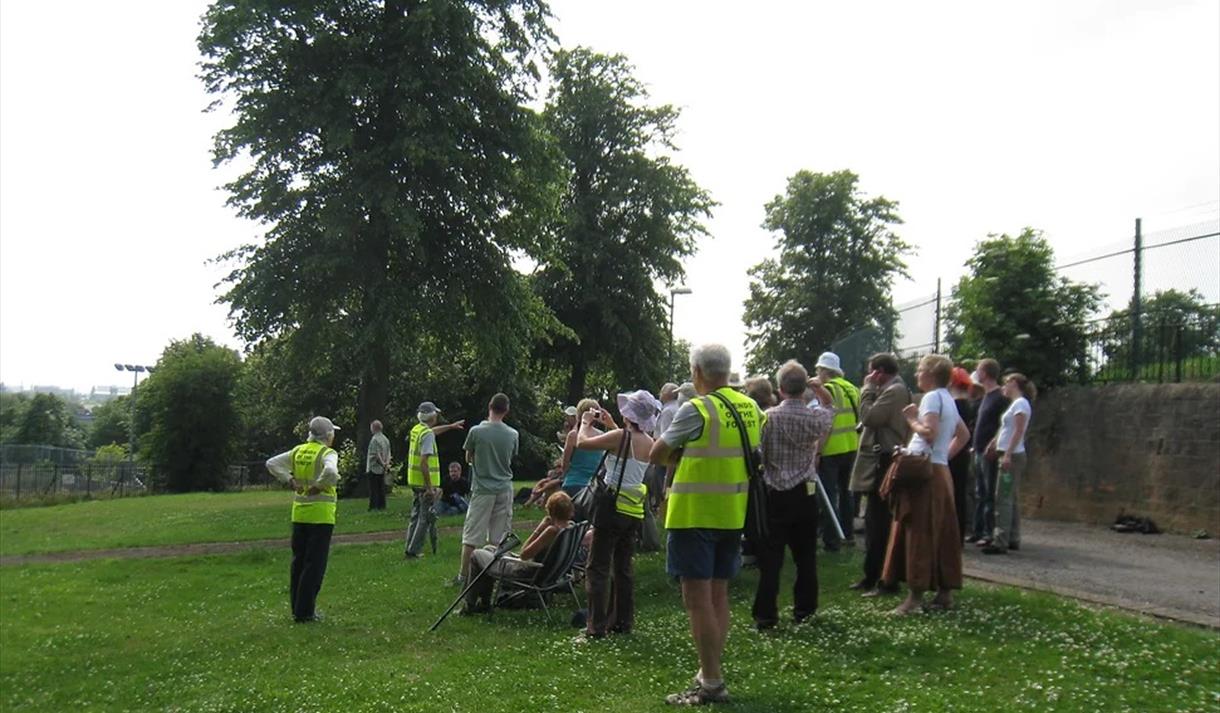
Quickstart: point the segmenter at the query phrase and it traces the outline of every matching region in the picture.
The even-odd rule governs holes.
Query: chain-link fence
[[[103,497],[121,497],[165,492],[165,468],[140,461],[99,461],[92,452],[47,446],[6,444],[0,447],[0,498],[14,501],[49,500]],[[253,488],[269,489],[283,487],[267,471],[264,460],[230,464],[221,482],[226,490],[241,490]]]
[[[1220,301],[1220,218],[1147,233],[1138,219],[1133,238],[1101,246],[1087,254],[1062,259],[1055,272],[1071,281],[1101,284],[1104,295],[1103,313],[1123,312],[1117,316],[1088,323],[1087,381],[1175,381],[1220,378],[1220,356],[1214,314]],[[936,291],[894,306],[896,321],[892,332],[878,338],[874,326],[850,331],[832,342],[830,350],[851,355],[844,365],[863,359],[855,352],[874,345],[910,361],[921,355],[945,350],[944,308],[950,297],[937,279]],[[1170,289],[1189,296],[1196,310],[1190,315],[1149,310],[1150,301]]]

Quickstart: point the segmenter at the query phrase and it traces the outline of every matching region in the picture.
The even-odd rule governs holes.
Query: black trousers
[[[892,516],[889,506],[876,490],[867,493],[865,524],[865,557],[863,569],[863,581],[868,587],[876,586],[880,580],[891,530]]]
[[[642,520],[615,512],[609,523],[594,529],[586,570],[586,585],[589,601],[588,631],[594,634],[604,634],[609,631],[628,632],[634,627],[634,580],[633,559],[636,543]]]
[[[383,474],[377,474],[370,472],[366,473],[369,490],[369,510],[382,510],[386,509],[385,477]]]
[[[755,546],[760,576],[753,606],[753,618],[759,624],[772,624],[778,621],[777,601],[785,546],[790,548],[796,567],[793,615],[799,620],[815,613],[818,605],[817,547],[818,527],[818,501],[816,495],[810,495],[805,484],[801,483],[798,487],[783,491],[769,490],[767,501],[768,520],[770,535],[768,540]]]
[[[292,557],[290,577],[290,600],[294,618],[299,621],[311,619],[315,614],[315,604],[326,570],[330,543],[334,527],[334,524],[317,524],[293,523],[292,546]]]

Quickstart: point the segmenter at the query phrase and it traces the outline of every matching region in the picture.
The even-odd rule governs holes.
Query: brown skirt
[[[896,503],[892,509],[895,513],[882,574],[883,583],[891,586],[905,580],[913,590],[961,589],[962,585],[962,545],[956,514],[951,474],[947,466],[936,464],[933,468],[933,477],[925,484],[895,492]]]

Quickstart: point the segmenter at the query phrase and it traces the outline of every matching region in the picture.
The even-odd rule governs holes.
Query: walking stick
[[[435,631],[439,626],[466,596],[478,581],[501,559],[520,543],[519,539],[513,532],[509,531],[502,538],[493,554],[493,560],[487,567],[483,569],[463,588],[458,596],[431,627],[427,631]]]
[[[830,501],[819,475],[815,471],[815,476],[817,491],[821,495],[822,501],[830,515],[840,540],[846,540],[844,532],[838,519],[836,510]]]

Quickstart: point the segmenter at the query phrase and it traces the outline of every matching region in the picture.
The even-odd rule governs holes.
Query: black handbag
[[[605,480],[605,465],[609,452],[604,451],[594,474],[588,483],[573,497],[574,513],[574,521],[594,520],[603,491],[608,489]],[[620,451],[623,446],[620,442]]]
[[[618,476],[616,484],[612,490],[605,477],[604,469],[599,469],[599,474],[590,485],[598,484],[594,489],[592,515],[591,520],[595,528],[608,526],[617,512],[617,500],[625,473],[626,463],[630,453],[631,440],[629,431],[624,427],[623,437],[616,455],[618,467]]]
[[[586,485],[580,489],[572,499],[574,508],[573,521],[584,521],[590,519],[594,508],[596,488],[599,474],[604,466],[608,452],[604,452],[594,475]]]
[[[763,476],[761,455],[756,448],[751,445],[748,432],[739,414],[730,401],[719,393],[713,392],[710,394],[725,404],[733,418],[741,435],[743,453],[748,479],[748,492],[746,516],[744,529],[746,539],[756,543],[766,542],[769,538],[769,525],[767,515],[767,504],[768,492]]]

